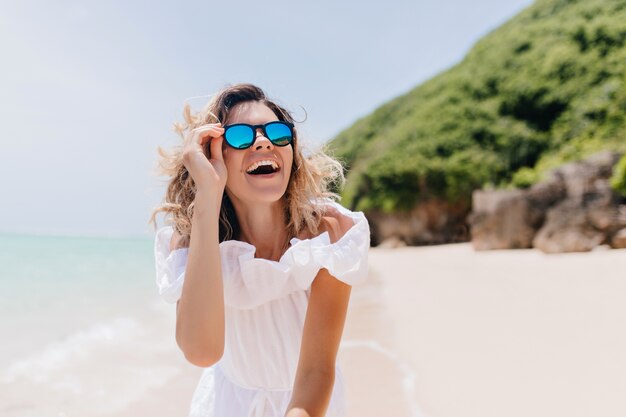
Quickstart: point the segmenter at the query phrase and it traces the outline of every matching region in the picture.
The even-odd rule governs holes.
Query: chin
[[[256,196],[255,201],[262,203],[275,203],[283,199],[285,195],[284,193],[279,195],[278,194],[274,195],[265,194],[258,196]]]
[[[272,186],[262,187],[255,187],[249,190],[249,192],[245,194],[249,199],[253,199],[257,201],[264,202],[275,202],[285,197],[287,186],[284,186],[278,186],[270,187]]]
[[[230,189],[231,193],[239,200],[248,202],[263,203],[274,203],[284,198],[288,184],[277,184],[257,185],[247,184],[247,186],[239,188],[236,190]]]

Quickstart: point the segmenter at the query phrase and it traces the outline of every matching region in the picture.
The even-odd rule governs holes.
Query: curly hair
[[[319,234],[320,223],[323,215],[323,206],[315,203],[321,200],[328,199],[339,200],[339,195],[331,190],[340,190],[345,180],[343,167],[340,162],[328,155],[325,147],[321,148],[311,156],[305,157],[296,128],[294,128],[293,147],[293,163],[287,188],[283,197],[285,201],[285,213],[287,236],[295,237],[303,233],[313,236]],[[159,146],[157,150],[159,155],[157,174],[169,177],[164,203],[153,210],[148,223],[152,223],[157,230],[156,217],[159,212],[164,212],[172,218],[168,221],[182,237],[181,243],[182,247],[188,247],[191,231],[196,185],[183,163],[183,144],[175,146],[169,153]],[[224,125],[228,121],[232,109],[238,104],[251,101],[259,101],[272,110],[279,120],[295,123],[291,113],[267,97],[259,87],[246,83],[226,86],[213,96],[203,110],[192,114],[188,103],[183,108],[184,123],[174,123],[174,129],[184,141],[186,133],[197,127],[210,123],[220,122]],[[239,224],[233,205],[224,190],[219,217],[219,241],[238,239],[240,232]],[[210,153],[208,143],[203,151],[208,158]]]

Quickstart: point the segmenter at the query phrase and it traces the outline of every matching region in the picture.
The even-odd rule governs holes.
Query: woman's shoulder
[[[332,244],[334,244],[347,234],[363,233],[367,233],[369,238],[369,227],[367,220],[362,212],[352,211],[346,208],[333,200],[328,199],[322,201],[320,205],[321,209],[321,218],[319,230],[320,235],[327,231]]]
[[[320,223],[320,227],[319,232],[321,233],[328,232],[331,242],[334,243],[340,239],[353,227],[355,223],[352,217],[342,213],[334,206],[327,205],[324,209]]]
[[[156,229],[154,237],[155,243],[160,249],[168,252],[172,252],[173,250],[181,248],[180,242],[181,238],[180,234],[178,233],[172,225],[164,225]]]
[[[172,228],[172,234],[169,242],[169,247],[170,251],[174,251],[174,250],[183,248],[183,237],[176,230]]]
[[[176,229],[173,225],[165,225],[159,228],[158,228],[155,234],[155,243],[161,251],[165,251],[166,253],[170,253],[175,251],[179,249],[188,249],[183,237]]]
[[[322,201],[321,214],[321,219],[318,236],[304,241],[295,241],[292,249],[295,261],[306,260],[314,267],[314,276],[320,268],[326,268],[331,275],[352,286],[364,280],[367,275],[368,266],[368,252],[370,244],[370,231],[368,222],[363,212],[350,210],[332,200]]]
[[[170,225],[166,225],[159,228],[156,232],[154,242],[154,249],[156,281],[159,293],[168,303],[174,303],[180,298],[187,258],[187,248],[181,247],[171,251],[171,244],[173,240],[174,231],[174,227]]]

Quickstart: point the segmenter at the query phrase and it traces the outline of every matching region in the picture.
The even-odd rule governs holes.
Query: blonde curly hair
[[[340,162],[328,155],[325,146],[309,157],[304,156],[296,128],[294,128],[293,147],[293,163],[287,188],[284,197],[287,236],[295,237],[303,233],[312,236],[319,234],[320,223],[323,215],[323,206],[315,203],[324,199],[338,200],[340,196],[331,189],[341,189],[345,180],[343,168]],[[170,217],[169,222],[182,237],[181,246],[188,247],[190,238],[196,188],[194,181],[184,165],[182,155],[183,143],[168,152],[159,146],[157,150],[160,157],[158,161],[157,174],[169,177],[164,203],[152,210],[149,222],[157,229],[156,217],[158,213],[163,212]],[[188,104],[183,108],[184,123],[174,123],[174,129],[184,141],[186,133],[197,127],[210,123],[221,122],[224,126],[229,119],[231,111],[237,104],[250,101],[259,101],[272,110],[279,120],[295,123],[289,111],[267,98],[264,92],[257,86],[245,83],[228,86],[217,92],[203,109],[193,115]],[[238,239],[240,231],[238,220],[232,203],[224,190],[219,217],[219,241]],[[205,155],[209,155],[208,143],[204,150]]]

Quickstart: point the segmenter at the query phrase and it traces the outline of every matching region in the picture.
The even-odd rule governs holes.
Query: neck
[[[237,239],[255,246],[256,250],[255,257],[278,261],[285,251],[288,244],[287,239],[286,222],[284,210],[284,200],[279,200],[275,202],[256,202],[253,204],[231,197],[232,204],[236,213],[240,228],[240,235]]]

